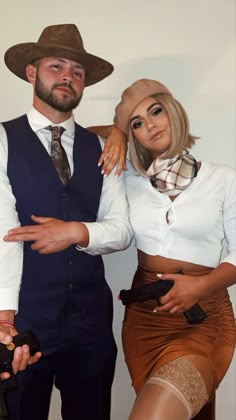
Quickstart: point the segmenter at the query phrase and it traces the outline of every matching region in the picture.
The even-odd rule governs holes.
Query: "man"
[[[0,206],[0,227],[3,237],[11,227],[31,225],[28,240],[24,245],[22,281],[20,286],[22,264],[22,244],[2,241],[0,251],[2,276],[0,282],[0,340],[8,344],[17,332],[31,330],[36,334],[41,345],[42,358],[39,353],[30,358],[28,346],[15,350],[13,365],[14,371],[25,370],[17,374],[18,390],[7,394],[9,420],[47,420],[51,392],[54,381],[61,394],[62,404],[62,416],[64,420],[108,420],[110,416],[110,395],[116,356],[116,347],[112,332],[112,295],[104,277],[104,266],[100,255],[127,248],[131,240],[131,230],[128,219],[128,210],[124,192],[123,175],[103,177],[98,162],[102,152],[100,141],[96,136],[75,123],[72,111],[80,102],[84,87],[94,84],[108,76],[113,70],[112,64],[85,51],[79,31],[74,24],[48,26],[44,29],[37,43],[18,44],[8,49],[5,55],[5,63],[12,72],[33,85],[33,105],[28,114],[0,125],[0,186],[1,200],[4,206]],[[112,153],[107,160],[112,161],[114,157]],[[103,171],[109,171],[109,162]],[[19,287],[19,306],[17,304]]]

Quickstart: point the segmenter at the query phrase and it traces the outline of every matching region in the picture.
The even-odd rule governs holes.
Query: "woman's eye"
[[[155,108],[152,113],[152,115],[156,116],[160,114],[162,112],[162,108],[158,107],[159,108]]]
[[[142,121],[135,121],[132,125],[132,127],[131,128],[135,130],[136,129],[140,128],[142,125]]]

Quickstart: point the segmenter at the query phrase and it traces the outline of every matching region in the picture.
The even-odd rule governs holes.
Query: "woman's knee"
[[[128,420],[190,420],[190,414],[188,410],[185,405],[180,398],[173,393],[173,390],[158,384],[146,383],[143,388],[136,400]]]

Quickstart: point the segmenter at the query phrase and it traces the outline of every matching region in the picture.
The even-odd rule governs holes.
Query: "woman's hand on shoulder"
[[[98,164],[101,168],[102,174],[108,176],[116,165],[115,176],[119,176],[123,170],[127,170],[126,169],[127,137],[120,129],[113,125],[107,126],[100,126],[88,127],[87,129],[92,132],[106,139],[104,147],[99,159]]]
[[[107,139],[103,151],[99,159],[99,163],[102,167],[102,172],[105,176],[109,175],[113,168],[116,166],[115,176],[119,176],[123,170],[126,170],[126,168],[127,139],[125,134],[121,130],[114,126],[113,125],[111,131]]]

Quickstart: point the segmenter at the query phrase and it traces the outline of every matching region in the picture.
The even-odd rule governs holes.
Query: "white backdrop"
[[[235,135],[235,0],[225,0],[139,0],[70,0],[66,2],[59,0],[42,1],[22,0],[10,0],[6,3],[1,2],[0,17],[0,85],[1,99],[0,120],[5,120],[19,115],[27,111],[32,97],[31,87],[10,73],[4,65],[3,56],[6,49],[15,43],[36,41],[45,25],[61,23],[75,23],[81,31],[86,48],[89,52],[102,56],[115,65],[115,72],[107,79],[96,85],[86,89],[82,103],[76,113],[76,120],[85,126],[111,122],[114,108],[123,89],[138,78],[144,77],[158,79],[168,86],[184,106],[190,116],[191,132],[202,137],[193,151],[199,159],[225,163],[234,167],[236,158]],[[120,333],[124,308],[115,300],[119,289],[129,287],[136,263],[135,251],[132,246],[129,250],[105,257],[107,279],[114,293],[114,329],[119,351],[112,397],[112,420],[126,420],[134,398],[123,356],[120,340]],[[217,394],[217,420],[235,420],[236,416],[235,393],[236,389],[235,366],[235,359]],[[60,420],[60,401],[58,392],[54,390],[49,420]],[[230,291],[235,306],[235,288]],[[99,311],[99,305],[92,309]]]

